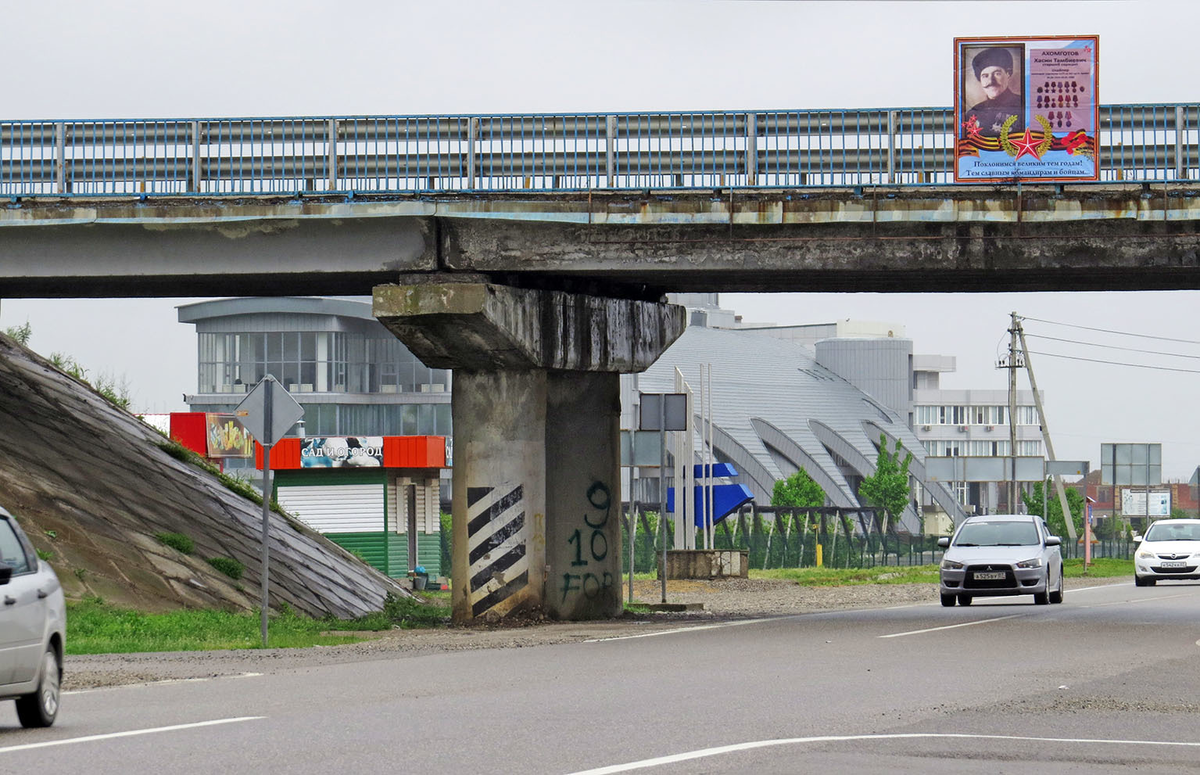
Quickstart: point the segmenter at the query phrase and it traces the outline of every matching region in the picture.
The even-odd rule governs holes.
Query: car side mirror
[[[14,569],[13,566],[3,562],[0,562],[0,585],[8,584]]]
[[[937,546],[944,549],[950,546],[950,537],[940,537],[937,542]]]
[[[1062,541],[1060,537],[1056,536],[1048,536],[1046,539],[1046,546],[1050,547],[1055,546],[1061,546]]]
[[[1134,543],[1138,543],[1142,542],[1143,538],[1141,535],[1134,535],[1132,539]]]

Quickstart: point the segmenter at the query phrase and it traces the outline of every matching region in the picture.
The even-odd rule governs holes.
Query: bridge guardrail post
[[[757,113],[749,113],[746,117],[746,131],[745,166],[748,186],[753,187],[757,185]]]
[[[892,184],[896,183],[895,164],[895,141],[897,121],[897,112],[893,110],[889,110],[887,116],[888,121],[887,132],[887,183]]]
[[[61,194],[67,193],[66,186],[65,147],[65,124],[62,122],[55,122],[55,179],[56,193]]]
[[[200,121],[192,121],[190,124],[191,155],[190,174],[187,183],[187,189],[188,193],[200,193],[201,162],[200,157]]]
[[[477,187],[476,170],[477,141],[479,129],[479,119],[476,117],[469,117],[467,125],[467,183],[468,189],[473,190]]]
[[[1175,145],[1174,149],[1175,171],[1175,177],[1177,180],[1185,178],[1184,138],[1186,131],[1186,116],[1184,107],[1181,105],[1175,107]]]
[[[617,123],[615,114],[606,116],[605,131],[605,188],[613,188],[615,184],[615,142],[617,131]]]
[[[337,182],[338,178],[338,120],[332,118],[327,120],[327,152],[328,156],[327,169],[328,177],[327,186],[328,190],[333,191],[338,190]]]

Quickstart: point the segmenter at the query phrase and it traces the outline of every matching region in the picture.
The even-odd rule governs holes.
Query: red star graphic
[[[1032,136],[1031,130],[1027,128],[1022,136],[1013,143],[1017,150],[1016,160],[1027,154],[1032,156],[1036,159],[1040,159],[1037,148],[1041,141],[1035,141]]]

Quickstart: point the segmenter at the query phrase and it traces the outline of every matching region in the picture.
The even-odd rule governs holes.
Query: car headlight
[[[1016,567],[1020,569],[1029,569],[1042,567],[1043,561],[1041,557],[1037,557],[1017,562]]]
[[[947,559],[943,559],[941,563],[941,569],[960,570],[964,567],[963,563]]]
[[[1155,553],[1151,551],[1141,551],[1136,554],[1139,559],[1154,559]]]

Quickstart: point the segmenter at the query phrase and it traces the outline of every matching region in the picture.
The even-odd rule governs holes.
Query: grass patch
[[[249,649],[261,647],[260,619],[258,613],[235,613],[211,610],[183,610],[159,614],[150,614],[113,607],[95,597],[79,602],[67,602],[67,613],[70,635],[67,639],[66,654],[88,654],[210,650],[217,649]],[[334,627],[331,622],[307,618],[286,611],[270,619],[269,626],[269,646],[276,648],[299,648],[320,645],[336,645],[357,642],[361,637],[322,635]]]
[[[397,628],[404,629],[430,628],[442,626],[448,622],[450,615],[449,592],[432,592],[426,593],[417,593],[433,602],[425,604],[415,600],[389,595],[382,611],[352,620],[340,620],[327,622],[330,628],[351,631],[377,631]]]
[[[1068,578],[1108,578],[1134,575],[1134,560],[1127,560],[1111,558],[1096,558],[1090,562],[1086,575],[1083,571],[1083,559],[1064,559],[1064,576]]]
[[[799,585],[811,587],[881,584],[937,583],[939,579],[938,565],[922,565],[920,566],[881,566],[873,568],[855,569],[810,568],[758,570],[750,570],[750,578],[781,579],[793,581]]]
[[[186,555],[190,555],[194,549],[194,541],[188,536],[180,533],[168,532],[155,534],[155,538],[161,543]]]
[[[235,559],[224,557],[213,557],[208,559],[209,564],[222,573],[234,580],[239,580],[242,576],[244,572],[244,565]]]
[[[48,562],[52,559],[54,555],[52,551],[49,551],[40,549],[36,549],[36,554],[40,560]]]

